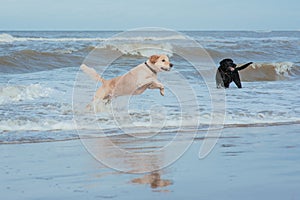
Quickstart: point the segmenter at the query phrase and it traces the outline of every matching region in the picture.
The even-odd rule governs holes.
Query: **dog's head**
[[[220,66],[223,71],[233,71],[236,67],[237,66],[233,61],[233,60],[229,58],[225,58],[227,59],[223,59],[220,63]]]
[[[168,57],[169,56],[167,56],[163,54],[161,55],[152,55],[149,59],[150,63],[151,63],[155,71],[159,72],[162,71],[170,71],[170,70],[173,66],[172,62],[171,64]]]

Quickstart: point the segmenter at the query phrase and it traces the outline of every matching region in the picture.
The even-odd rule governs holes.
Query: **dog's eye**
[[[164,58],[162,61],[163,62],[165,62]]]

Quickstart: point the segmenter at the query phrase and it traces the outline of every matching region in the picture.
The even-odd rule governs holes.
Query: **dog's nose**
[[[171,63],[168,65],[171,67],[173,67],[173,64]]]

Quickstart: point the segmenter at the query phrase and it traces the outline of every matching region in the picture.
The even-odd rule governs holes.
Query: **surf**
[[[243,81],[251,82],[256,81],[275,81],[288,80],[294,78],[299,78],[300,72],[300,67],[295,64],[296,63],[290,62],[267,62],[265,63],[254,63],[244,70],[239,72],[242,80]]]

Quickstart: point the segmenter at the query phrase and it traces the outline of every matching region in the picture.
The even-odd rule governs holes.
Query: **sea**
[[[0,31],[0,144],[50,142],[79,139],[80,136],[91,137],[99,134],[103,135],[141,134],[165,133],[159,137],[180,131],[194,132],[198,138],[204,136],[213,124],[217,124],[221,134],[224,128],[257,127],[300,124],[300,31],[158,31],[154,34],[146,31],[135,31],[133,35],[122,31]],[[126,73],[134,67],[146,61],[150,55],[166,53],[174,66],[170,72],[160,72],[157,77],[165,87],[165,96],[161,96],[158,90],[147,90],[143,94],[114,100],[101,104],[100,109],[89,110],[88,106],[101,83],[94,81],[80,70],[80,65],[84,63],[93,68],[106,80]],[[214,81],[215,73],[220,61],[225,58],[232,58],[237,65],[253,62],[251,66],[240,72],[243,88],[239,89],[232,83],[228,89],[216,89]],[[215,104],[222,107],[217,122],[213,120]],[[214,97],[215,92],[222,94]]]

